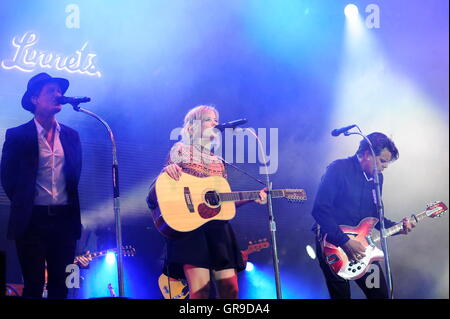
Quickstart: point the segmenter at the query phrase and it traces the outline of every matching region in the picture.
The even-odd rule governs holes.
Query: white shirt
[[[56,126],[54,138],[54,142],[53,151],[45,137],[47,132],[39,123],[36,119],[34,119],[37,130],[39,149],[39,160],[36,184],[36,193],[34,201],[34,205],[66,205],[68,201],[66,186],[65,176],[63,168],[65,163],[64,152],[60,139],[60,126],[56,121]]]

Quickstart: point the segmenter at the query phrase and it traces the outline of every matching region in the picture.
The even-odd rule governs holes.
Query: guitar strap
[[[316,246],[319,246],[317,247],[316,247],[318,251],[320,251],[323,257],[324,250],[323,252],[323,235],[325,234],[322,234],[320,225],[317,223],[315,224],[316,228],[315,230],[316,240]]]
[[[172,299],[172,294],[170,282],[170,277],[169,268],[167,264],[166,268],[167,274],[168,272],[167,278],[167,282],[169,293],[169,299]]]
[[[316,240],[319,242],[321,242],[323,238],[323,234],[321,232],[321,228],[319,224],[317,222],[315,225],[315,230]]]
[[[148,206],[150,210],[153,210],[157,208],[158,206],[158,204],[156,194],[156,190],[155,186],[157,178],[155,178],[149,188],[148,194],[146,200]]]

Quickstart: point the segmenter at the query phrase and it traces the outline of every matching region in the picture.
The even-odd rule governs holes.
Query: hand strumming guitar
[[[365,247],[358,241],[353,239],[349,239],[341,248],[343,249],[350,261],[357,261],[365,257]]]
[[[176,164],[171,164],[164,167],[163,171],[167,173],[170,177],[177,181],[178,181],[181,176],[182,172],[182,168],[178,165]]]

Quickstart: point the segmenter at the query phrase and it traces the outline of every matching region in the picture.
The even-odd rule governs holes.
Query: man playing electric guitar
[[[350,286],[349,281],[341,278],[330,270],[330,260],[325,261],[321,249],[321,242],[326,235],[326,241],[343,249],[350,261],[355,262],[365,257],[365,247],[358,241],[351,238],[340,229],[339,225],[357,226],[362,219],[369,217],[379,217],[374,200],[373,191],[374,187],[373,176],[374,171],[373,166],[375,160],[379,173],[381,188],[383,183],[383,176],[381,172],[392,162],[399,158],[398,151],[394,143],[384,134],[376,132],[367,135],[374,148],[376,157],[374,159],[366,141],[362,140],[356,154],[350,158],[336,160],[328,166],[325,174],[322,178],[313,207],[312,214],[316,222],[314,229],[317,235],[317,248],[319,263],[324,275],[329,293],[331,298],[350,298]],[[380,272],[379,288],[371,288],[366,286],[367,273],[355,281],[369,299],[376,298],[388,298],[388,290],[382,269],[379,267]],[[407,218],[402,219],[403,227],[402,233],[406,234],[416,225]],[[390,227],[397,224],[385,218],[385,228]],[[380,266],[378,262],[373,263]]]

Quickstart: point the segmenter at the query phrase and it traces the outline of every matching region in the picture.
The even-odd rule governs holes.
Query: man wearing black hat
[[[80,236],[81,228],[78,186],[81,170],[81,146],[78,132],[57,122],[54,116],[62,110],[57,98],[65,93],[69,86],[69,81],[62,78],[54,78],[45,73],[40,73],[30,79],[22,101],[23,108],[34,114],[34,119],[25,124],[7,130],[1,158],[1,183],[11,203],[11,211],[8,229],[8,238],[15,241],[24,281],[23,297],[42,298],[45,276],[45,263],[48,270],[48,280],[47,289],[49,298],[67,298],[66,277],[66,266],[74,261],[76,241]]]

